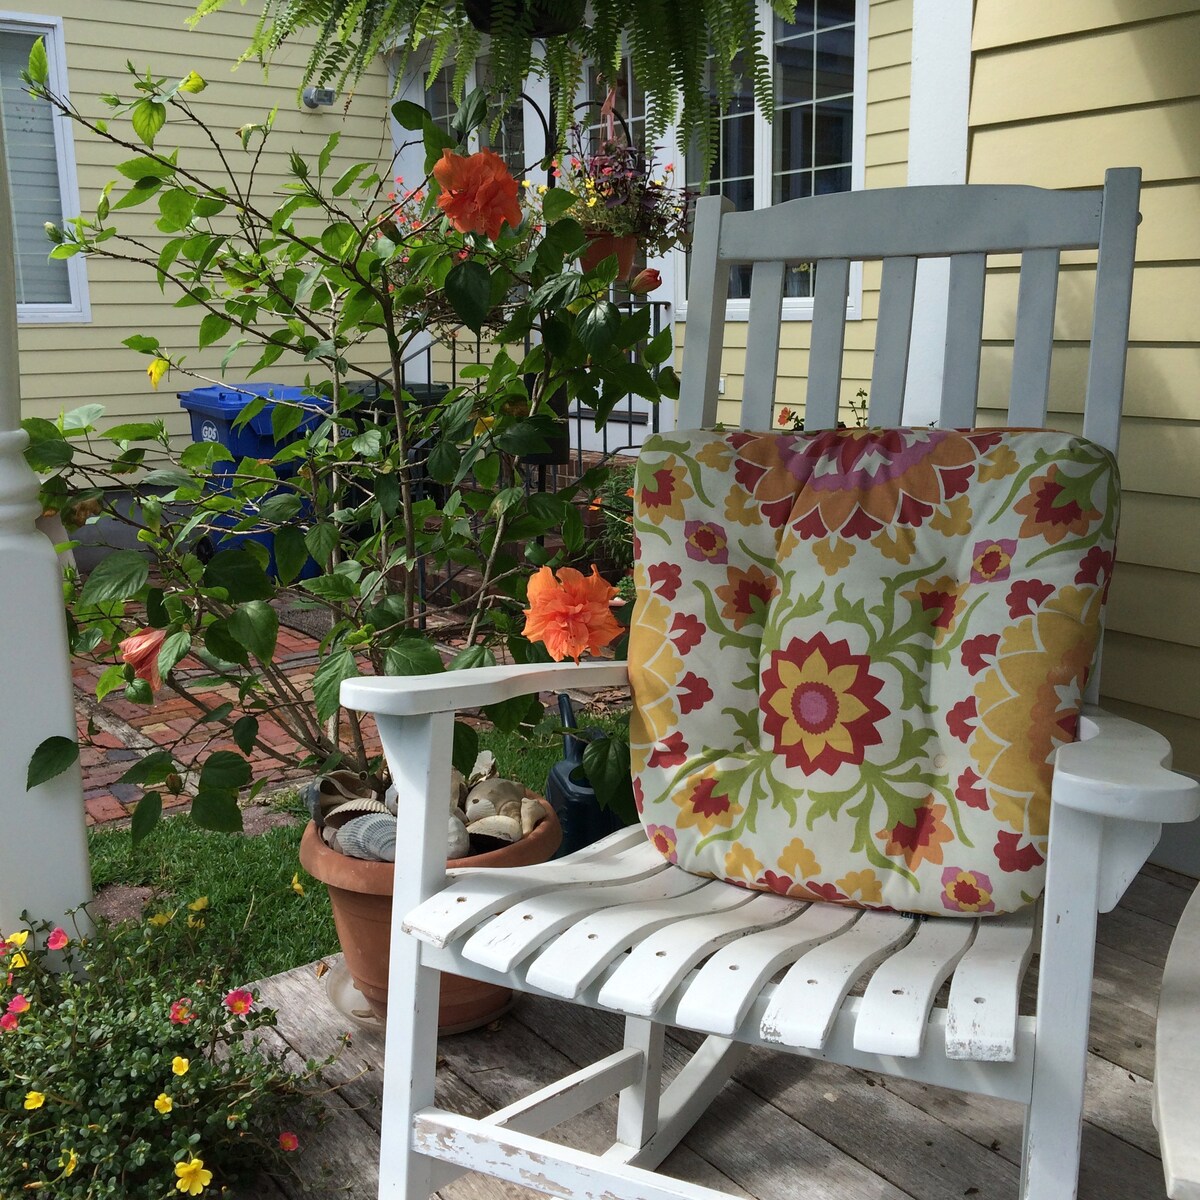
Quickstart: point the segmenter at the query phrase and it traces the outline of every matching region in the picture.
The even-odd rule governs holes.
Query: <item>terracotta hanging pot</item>
[[[325,846],[314,824],[310,822],[304,831],[298,856],[304,869],[328,887],[338,938],[353,982],[379,1020],[386,1020],[394,863],[356,859]],[[478,1028],[502,1013],[512,1003],[511,989],[443,973],[439,1006],[439,1033],[446,1034]],[[551,805],[541,800],[547,816],[526,836],[500,849],[447,862],[448,868],[525,866],[550,860],[562,841],[562,829]]]
[[[580,256],[580,266],[585,270],[592,270],[607,257],[615,255],[618,261],[618,279],[626,279],[631,272],[638,246],[638,239],[631,235],[617,235],[604,231],[589,230],[585,231],[588,242]]]
[[[581,24],[586,6],[586,0],[519,0],[499,8],[490,0],[463,0],[463,6],[469,20],[481,32],[492,33],[498,24],[515,18],[514,29],[523,28],[522,21],[528,22],[528,32],[530,36],[541,38],[556,36],[571,32]]]

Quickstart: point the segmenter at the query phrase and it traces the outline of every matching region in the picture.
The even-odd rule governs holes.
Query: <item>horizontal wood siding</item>
[[[868,188],[902,186],[907,178],[908,129],[912,15],[912,0],[871,0],[869,11],[869,37],[865,163],[865,184]],[[854,421],[850,405],[859,389],[869,384],[880,278],[879,264],[868,264],[863,277],[862,320],[848,325],[840,397],[843,421]],[[807,379],[807,364],[811,322],[791,319],[782,323],[776,406],[803,410]],[[725,392],[718,406],[718,420],[735,425],[739,418],[745,367],[746,322],[730,321],[726,327],[722,372],[725,378]],[[676,323],[676,366],[686,341],[686,322]]]
[[[153,6],[137,0],[43,0],[33,8],[41,15],[63,17],[70,98],[83,114],[94,117],[110,115],[98,97],[107,91],[129,96],[131,89],[124,62],[174,80],[195,69],[210,85],[192,100],[193,107],[217,132],[230,161],[239,168],[246,159],[234,130],[278,107],[275,130],[259,168],[255,197],[271,212],[286,195],[280,190],[289,179],[288,153],[294,148],[312,164],[332,131],[342,134],[330,171],[335,180],[353,161],[370,160],[388,169],[392,152],[387,117],[388,80],[382,65],[360,83],[348,114],[340,103],[311,112],[299,105],[297,91],[308,48],[299,45],[282,53],[266,77],[254,62],[233,67],[252,35],[258,11],[235,4],[189,30],[184,21],[196,8],[192,0],[161,0]],[[174,353],[187,355],[186,367],[215,381],[222,378],[220,363],[235,334],[202,352],[196,350],[201,308],[174,308],[175,293],[159,291],[152,271],[137,264],[94,261],[87,266],[92,322],[20,327],[23,414],[52,418],[61,410],[99,401],[114,420],[163,416],[173,434],[186,435],[188,423],[175,394],[207,382],[175,371],[155,392],[144,373],[148,359],[125,348],[121,341],[133,333],[155,334]],[[114,165],[138,151],[118,152],[76,125],[74,137],[82,213],[92,213],[103,185],[118,177]],[[197,165],[206,178],[219,164],[197,131],[172,118],[159,136],[157,149],[180,147],[180,163]],[[157,246],[166,239],[152,225],[158,214],[154,201],[114,216],[112,222]],[[284,356],[258,379],[264,382],[303,383],[307,367]],[[248,347],[236,354],[223,376],[229,382],[241,381],[256,356]],[[381,348],[357,356],[375,366],[385,361]]]
[[[1125,494],[1117,567],[1110,597],[1102,692],[1116,710],[1155,726],[1173,741],[1177,766],[1200,772],[1200,320],[1196,303],[1200,282],[1200,85],[1195,51],[1200,42],[1200,4],[1178,0],[1055,0],[978,0],[974,22],[969,173],[971,182],[1019,182],[1062,188],[1095,186],[1110,166],[1139,165],[1144,177],[1120,463]],[[1090,326],[1094,255],[1069,254],[1058,303],[1051,394],[1052,419],[1064,428],[1078,428],[1087,352],[1078,345]],[[1006,396],[1012,349],[1003,332],[1015,306],[1017,280],[1012,265],[1000,264],[989,279],[982,386],[983,404],[998,407]]]

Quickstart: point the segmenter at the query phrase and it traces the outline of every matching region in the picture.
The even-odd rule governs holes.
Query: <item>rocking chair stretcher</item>
[[[1021,1200],[1069,1200],[1076,1190],[1096,913],[1111,910],[1156,843],[1162,822],[1190,820],[1200,813],[1200,786],[1168,769],[1171,749],[1159,735],[1089,707],[1080,721],[1079,740],[1059,749],[1052,785],[1049,869],[1042,902],[1009,915],[951,919],[859,910],[740,889],[683,872],[663,859],[637,828],[555,863],[506,871],[444,872],[444,797],[448,792],[453,712],[537,691],[620,685],[626,678],[625,663],[500,666],[430,677],[362,678],[343,683],[342,703],[374,714],[401,797],[410,797],[411,840],[421,848],[419,867],[396,879],[380,1181],[380,1197],[418,1200],[466,1168],[556,1194],[651,1200],[721,1194],[652,1173],[726,1082],[749,1044],[760,1044],[938,1085],[1019,1101],[1027,1106]],[[1123,372],[1137,194],[1137,171],[1114,171],[1103,193],[1043,193],[1027,188],[904,189],[798,201],[756,214],[728,214],[719,198],[701,201],[697,220],[681,425],[713,422],[727,269],[735,260],[755,263],[743,415],[748,427],[770,426],[784,261],[818,260],[807,418],[809,429],[835,425],[849,261],[857,256],[885,258],[870,419],[899,419],[917,257],[951,254],[951,305],[942,424],[971,424],[978,381],[985,251],[1024,252],[1014,355],[1013,417],[1035,424],[1045,420],[1053,296],[1059,248],[1101,246],[1085,433],[1115,450]],[[433,1107],[438,971],[451,972],[626,1014],[626,1048],[481,1121]],[[615,1092],[620,1095],[615,1143],[603,1157],[576,1152],[537,1136]],[[709,1035],[686,1067],[662,1089],[662,1038],[672,1024]],[[1019,1014],[1021,980],[1039,941],[1038,1013]]]

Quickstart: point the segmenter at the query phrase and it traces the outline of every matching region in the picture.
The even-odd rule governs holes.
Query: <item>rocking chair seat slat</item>
[[[976,921],[925,921],[911,941],[882,965],[874,974],[865,992],[855,1030],[854,1045],[857,1050],[898,1057],[916,1057],[921,1051],[929,1011],[940,987],[950,975],[975,936]]]
[[[752,900],[754,894],[714,881],[680,897],[648,904],[630,904],[596,913],[579,922],[548,945],[529,966],[526,977],[530,984],[553,995],[575,998],[618,956],[642,938],[673,922],[703,919],[705,915],[740,907]]]
[[[771,894],[758,894],[743,906],[690,921],[681,926],[669,926],[658,931],[635,948],[601,990],[597,999],[603,1006],[639,1016],[653,1016],[696,962],[731,941],[790,920],[807,906],[802,902],[789,900]]]

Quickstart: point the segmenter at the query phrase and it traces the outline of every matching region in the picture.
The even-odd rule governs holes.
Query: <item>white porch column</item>
[[[69,910],[92,898],[79,764],[28,793],[25,786],[28,764],[35,748],[49,735],[77,737],[59,565],[50,540],[33,526],[39,514],[36,478],[21,456],[28,439],[20,429],[20,387],[12,214],[2,127],[0,127],[0,773],[0,932],[13,932],[20,924],[22,911],[58,923]]]
[[[967,172],[967,140],[970,85],[972,5],[961,0],[913,0],[913,21],[909,136],[908,185],[965,183]],[[912,334],[903,418],[908,424],[928,424],[938,416],[941,392],[949,279],[948,260],[922,260],[918,267]]]

